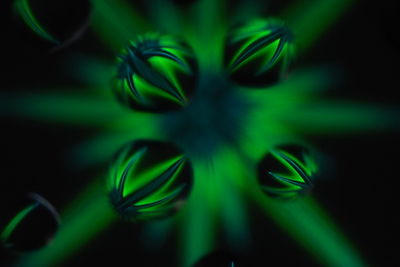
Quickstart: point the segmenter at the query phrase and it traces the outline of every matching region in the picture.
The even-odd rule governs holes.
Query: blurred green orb
[[[306,194],[311,190],[313,186],[312,180],[317,170],[316,164],[310,152],[306,147],[298,145],[286,145],[282,146],[279,146],[271,150],[260,162],[258,166],[258,178],[262,191],[271,197],[276,197],[284,199],[294,198]]]
[[[189,102],[195,88],[196,82],[196,65],[190,49],[183,43],[169,36],[145,35],[136,42],[132,42],[121,54],[118,58],[118,67],[115,81],[114,90],[120,102],[136,110],[151,112],[162,112],[178,110],[186,106]]]
[[[276,83],[286,75],[291,61],[294,54],[294,50],[292,42],[292,33],[285,27],[283,23],[277,20],[270,19],[268,20],[255,20],[232,29],[228,35],[225,50],[225,62],[227,70],[232,80],[241,86],[260,87],[271,85]]]
[[[192,187],[193,173],[191,164],[179,148],[169,143],[154,141],[143,140],[131,143],[122,148],[116,155],[112,165],[109,180],[110,199],[117,212],[125,219],[137,221],[164,217],[177,211],[184,203]]]

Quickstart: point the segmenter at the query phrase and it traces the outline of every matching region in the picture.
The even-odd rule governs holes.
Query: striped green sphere
[[[263,157],[258,166],[258,180],[262,190],[266,194],[271,197],[275,197],[283,199],[290,199],[309,193],[313,186],[313,179],[317,170],[316,164],[310,152],[306,147],[298,145],[283,145],[273,149]]]
[[[121,149],[116,155],[112,165],[109,180],[110,200],[115,209],[124,219],[138,221],[161,218],[169,215],[177,211],[184,203],[192,187],[193,171],[189,161],[179,148],[172,144],[156,141],[142,140],[130,143]]]
[[[115,93],[120,102],[129,107],[135,110],[150,112],[162,112],[178,110],[187,106],[193,94],[196,83],[196,65],[190,50],[183,42],[168,36],[160,36],[152,34],[143,36],[135,42],[131,42],[129,46],[124,49],[118,58],[118,65],[114,88]]]
[[[232,29],[228,35],[225,50],[225,63],[228,73],[233,81],[242,86],[251,87],[263,87],[275,84],[286,76],[294,53],[292,42],[292,35],[282,22],[273,19],[265,20],[259,20],[252,21]]]

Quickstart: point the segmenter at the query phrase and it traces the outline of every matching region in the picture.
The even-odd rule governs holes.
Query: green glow
[[[396,108],[392,108],[385,106],[380,107],[376,105],[372,105],[340,101],[319,101],[315,103],[310,103],[305,106],[300,106],[291,113],[282,114],[281,119],[282,123],[289,125],[294,131],[305,134],[320,135],[355,134],[369,132],[369,133],[387,131],[398,131],[400,126],[399,115],[399,110]]]
[[[138,11],[134,10],[132,6],[123,0],[91,0],[93,7],[92,25],[94,29],[106,44],[108,44],[110,48],[116,52],[120,51],[121,48],[126,46],[130,40],[134,38],[139,34],[150,31],[151,27]]]
[[[272,198],[266,197],[258,187],[255,177],[256,163],[259,160],[254,160],[249,157],[241,158],[226,150],[225,158],[226,165],[232,167],[231,176],[232,181],[237,181],[236,183],[251,201],[251,204],[260,206],[270,218],[276,222],[278,226],[290,235],[301,245],[315,257],[323,266],[335,266],[339,267],[346,266],[366,266],[354,248],[332,221],[332,219],[319,207],[315,201],[310,198],[298,199],[295,201],[280,201]]]
[[[15,3],[15,7],[21,17],[29,28],[41,37],[53,43],[57,44],[60,42],[54,38],[50,33],[46,31],[46,29],[42,26],[33,13],[29,3],[29,0],[16,0]]]
[[[209,252],[215,247],[216,221],[215,222],[218,204],[217,200],[218,198],[216,189],[213,181],[216,177],[210,165],[206,162],[202,161],[193,162],[193,166],[195,175],[193,188],[187,203],[177,219],[181,221],[181,226],[182,231],[180,232],[181,242],[179,248],[181,260],[180,266],[185,267],[191,266],[200,258]]]
[[[215,238],[218,219],[224,224],[227,238],[236,243],[245,243],[248,232],[245,207],[242,193],[263,207],[266,213],[324,265],[333,266],[365,266],[363,262],[343,235],[312,199],[305,199],[294,202],[278,202],[264,196],[247,173],[264,154],[279,143],[304,143],[303,134],[363,133],[367,130],[398,130],[398,111],[353,103],[321,101],[323,90],[327,88],[331,77],[323,71],[313,69],[291,74],[286,81],[262,90],[248,90],[240,88],[241,97],[250,101],[253,109],[243,116],[244,133],[239,138],[237,150],[219,151],[210,158],[198,160],[194,163],[195,183],[193,191],[186,206],[178,216],[181,226],[181,266],[189,266],[215,247]],[[77,125],[86,127],[93,126],[101,128],[102,132],[90,140],[77,146],[72,153],[76,163],[94,164],[108,160],[122,144],[128,141],[146,138],[158,140],[165,137],[155,116],[121,108],[106,90],[101,93],[98,89],[109,89],[110,65],[104,63],[104,68],[91,68],[98,63],[88,63],[81,68],[90,68],[81,77],[96,85],[89,95],[58,92],[0,96],[0,114],[8,113],[46,121]],[[157,29],[180,34],[194,49],[201,71],[222,76],[223,50],[228,24],[225,12],[228,1],[200,0],[185,14],[181,14],[166,1],[158,0],[152,14],[156,19],[154,28],[126,0],[92,0],[94,10],[92,26],[102,39],[115,52],[126,46],[139,34]],[[62,215],[64,222],[53,243],[47,248],[23,257],[19,263],[20,266],[48,266],[61,264],[108,226],[116,218],[103,189],[97,185],[77,199]],[[320,0],[306,6],[301,0],[287,14],[288,24],[295,34],[295,39],[303,52],[311,48],[314,43],[353,1],[347,0]],[[164,73],[179,91],[179,95],[183,98],[183,89],[174,75],[180,70],[162,61],[152,59],[159,70],[168,67]],[[248,11],[238,10],[245,18],[252,18],[263,10],[243,0]],[[51,38],[27,12],[27,24],[45,38]],[[271,51],[267,48],[267,60],[271,59],[272,50],[276,49],[278,43],[273,43]],[[265,1],[250,1],[262,7]],[[240,13],[232,20],[240,20]],[[179,188],[172,192],[172,196],[178,192]],[[132,184],[128,191],[138,185]]]
[[[34,209],[38,206],[38,203],[34,203],[34,204],[28,206],[21,210],[6,226],[0,236],[0,238],[7,247],[7,241],[10,236],[14,230],[23,219]]]
[[[214,183],[217,191],[216,195],[218,196],[218,208],[220,211],[219,218],[224,227],[225,237],[229,243],[230,247],[235,250],[240,251],[250,244],[250,226],[248,220],[248,213],[246,209],[244,197],[241,192],[242,192],[243,181],[242,180],[243,174],[246,167],[241,161],[241,160],[233,150],[225,147],[220,150],[214,158],[215,179]]]
[[[304,52],[310,49],[322,35],[328,31],[331,26],[339,19],[343,13],[345,13],[356,0],[313,0],[309,1],[305,4],[303,0],[298,0],[283,15],[288,21],[288,25],[295,35],[296,45]]]
[[[104,191],[102,183],[97,182],[91,185],[79,196],[61,213],[62,223],[60,228],[51,244],[37,252],[25,255],[14,265],[17,266],[39,266],[43,267],[50,266],[56,266],[65,261],[75,253],[81,249],[91,240],[102,231],[104,231],[116,218],[115,214]]]
[[[349,242],[334,224],[333,222],[311,198],[302,199],[287,202],[277,201],[265,197],[257,196],[255,201],[260,204],[266,213],[285,231],[289,234],[301,245],[308,251],[324,266],[333,266],[337,267],[348,266],[356,267],[361,266],[367,266]]]
[[[213,71],[222,69],[223,57],[224,38],[227,27],[225,8],[225,0],[218,1],[212,0],[201,0],[196,2],[189,20],[189,27],[187,35],[188,42],[193,47],[200,67],[204,68],[204,70]]]
[[[76,167],[85,167],[102,163],[106,163],[111,160],[113,155],[117,152],[119,148],[131,141],[148,138],[155,140],[157,139],[156,131],[154,128],[152,123],[150,123],[152,116],[143,118],[143,122],[136,117],[129,115],[127,119],[120,122],[120,125],[113,125],[114,128],[124,127],[121,129],[117,129],[111,132],[106,132],[90,138],[72,147],[68,157],[69,161]],[[146,125],[146,127],[141,127],[142,125]],[[129,120],[130,117],[133,120]]]
[[[171,0],[154,0],[152,1],[146,1],[147,6],[150,11],[151,21],[155,24],[157,29],[162,32],[167,32],[171,34],[181,35],[185,31],[187,26],[183,19],[183,15],[181,10],[175,7]]]
[[[54,122],[64,124],[71,124],[85,126],[91,126],[104,127],[109,123],[114,123],[115,118],[123,114],[124,110],[113,99],[97,97],[83,93],[76,93],[65,91],[64,93],[60,92],[53,92],[10,94],[1,95],[0,100],[0,114],[14,115],[32,119],[39,119],[43,121]]]

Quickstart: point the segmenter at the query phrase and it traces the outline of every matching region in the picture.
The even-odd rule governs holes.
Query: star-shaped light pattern
[[[75,73],[88,86],[80,92],[39,92],[28,95],[7,95],[0,112],[57,123],[98,128],[98,136],[84,142],[72,151],[75,162],[83,166],[109,162],[120,148],[132,141],[148,140],[177,145],[190,160],[193,171],[193,185],[186,202],[174,218],[181,227],[181,266],[190,266],[214,248],[218,221],[224,225],[225,235],[233,244],[246,243],[248,230],[247,212],[243,204],[247,202],[260,208],[319,261],[334,266],[364,266],[365,262],[313,198],[308,196],[290,201],[281,201],[263,192],[258,181],[259,162],[270,152],[293,170],[300,170],[300,162],[276,148],[286,144],[299,144],[305,147],[312,147],[304,136],[358,133],[371,129],[387,130],[392,128],[393,111],[359,103],[324,98],[324,91],[334,76],[329,70],[316,68],[287,70],[290,66],[288,59],[279,56],[293,53],[291,46],[286,46],[286,42],[292,42],[298,54],[305,55],[322,34],[330,27],[351,4],[352,0],[320,0],[311,5],[294,4],[283,11],[279,21],[265,17],[264,1],[242,1],[237,11],[226,12],[227,1],[200,0],[183,10],[175,6],[169,1],[153,0],[147,16],[142,16],[133,5],[121,0],[93,0],[92,28],[121,62],[117,63],[95,58],[81,57],[76,59]],[[137,90],[132,91],[133,96],[119,91],[120,103],[116,98],[109,82],[113,79],[131,89],[132,83],[143,86],[139,78],[125,80],[117,75],[128,73],[122,62],[130,52],[131,42],[154,31],[182,39],[192,50],[197,66],[196,88],[203,88],[186,96],[183,86],[171,87],[168,95],[180,109],[154,112],[159,101],[147,95],[145,101]],[[71,205],[61,212],[61,217],[66,218],[52,245],[22,258],[20,262],[41,266],[54,265],[67,259],[118,218],[103,189],[104,177],[93,177],[93,183]],[[270,32],[231,41],[247,44],[232,54],[230,60],[226,60],[227,43],[234,24],[256,20],[251,29],[266,20],[275,22],[270,25],[285,25],[276,32],[274,26],[266,29]],[[260,62],[278,61],[280,81],[264,85],[264,73],[268,77],[270,68],[263,64],[257,74],[245,57],[256,59]],[[309,184],[308,173],[312,168],[294,177],[300,181],[289,181],[303,188]],[[275,49],[256,55],[251,55],[264,41]],[[120,194],[118,205],[125,201],[123,190],[117,186]],[[148,149],[144,145],[133,154],[143,154]],[[250,68],[250,77],[243,76],[242,68]],[[275,40],[264,39],[272,33],[277,35]],[[170,163],[181,165],[181,156]],[[120,104],[129,102],[130,97],[134,100],[132,106]],[[93,217],[98,218],[95,226],[90,222]],[[179,70],[185,74],[191,73],[184,68]],[[267,174],[275,177],[279,175],[271,171]],[[147,86],[148,92],[154,93],[154,89]],[[151,53],[161,54],[157,49]],[[40,28],[41,36],[46,31]]]

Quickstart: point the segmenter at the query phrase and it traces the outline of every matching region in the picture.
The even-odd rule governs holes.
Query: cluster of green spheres
[[[204,106],[191,98],[207,95],[210,99],[198,98],[213,104],[215,94],[197,93],[197,91],[209,91],[221,84],[227,84],[231,86],[258,87],[267,87],[281,80],[287,72],[293,52],[290,32],[281,21],[273,20],[255,20],[232,29],[227,35],[225,46],[224,70],[219,75],[227,82],[206,82],[200,72],[205,70],[199,69],[196,58],[202,54],[195,55],[189,45],[174,37],[155,34],[144,35],[128,45],[118,57],[118,64],[113,89],[120,103],[136,112],[168,113],[175,112],[177,118],[184,117],[185,111],[193,113],[193,108],[187,109],[190,104]],[[162,217],[178,209],[190,192],[193,176],[190,161],[176,145],[180,140],[172,140],[168,143],[149,140],[134,141],[116,154],[109,179],[109,186],[111,201],[117,211],[125,218],[137,220]],[[293,187],[293,191],[303,191],[310,185],[309,174],[305,171],[299,171],[300,162],[280,150],[271,154],[274,159],[281,158],[280,162],[296,173],[290,182],[280,178],[281,173],[276,173],[272,168],[267,174],[279,182]],[[273,187],[262,185],[269,188],[265,190],[269,194],[280,194]],[[194,120],[189,123],[195,130],[202,125],[192,125],[201,120]],[[218,114],[224,114],[223,107],[217,108],[213,107]],[[203,116],[208,112],[196,112],[197,116]],[[289,194],[290,190],[286,189],[285,194]],[[226,89],[223,93],[230,93]]]

